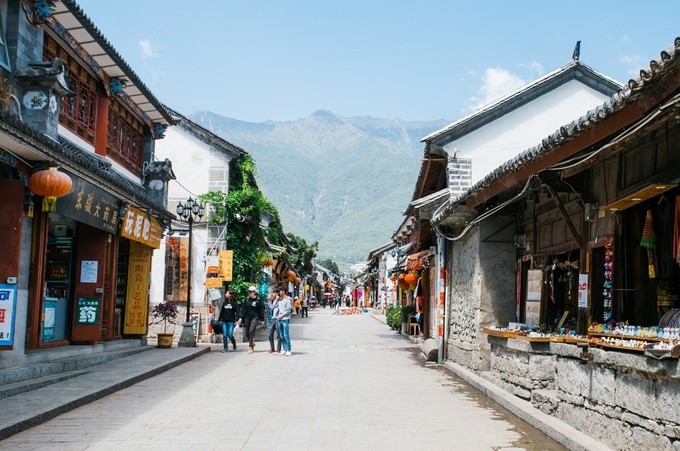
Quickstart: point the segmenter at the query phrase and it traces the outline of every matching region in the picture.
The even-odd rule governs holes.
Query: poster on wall
[[[188,267],[188,237],[169,237],[166,241],[165,264],[166,271],[165,275],[164,292],[164,300],[176,302],[181,301],[186,301],[187,297]]]
[[[543,275],[543,270],[527,270],[527,301],[540,301],[542,297]]]
[[[529,325],[538,326],[540,322],[541,310],[541,304],[543,281],[543,270],[527,270],[527,283],[525,309],[525,317],[524,322]]]
[[[14,325],[16,302],[16,285],[0,284],[0,346],[13,346],[14,334]]]
[[[98,261],[87,261],[83,260],[81,263],[81,272],[80,283],[97,283],[98,271]]]
[[[578,308],[588,308],[588,274],[579,274],[578,289]]]
[[[149,298],[149,276],[151,265],[152,248],[142,244],[132,241],[130,247],[127,292],[125,308],[124,334],[139,335],[147,334],[147,322]]]

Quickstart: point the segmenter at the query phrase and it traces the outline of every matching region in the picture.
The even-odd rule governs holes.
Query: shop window
[[[75,92],[75,97],[64,96],[61,101],[59,123],[66,128],[90,144],[94,145],[95,135],[97,90],[97,80],[49,35],[45,35],[43,54],[44,61],[51,61],[57,57],[67,66],[67,80]]]
[[[6,69],[11,71],[9,60],[9,56],[5,34],[5,24],[7,8],[7,0],[0,0],[0,65]]]
[[[110,104],[109,108],[109,112],[107,136],[107,155],[127,169],[135,175],[141,176],[143,163],[144,141],[144,125],[118,101],[113,100]]]

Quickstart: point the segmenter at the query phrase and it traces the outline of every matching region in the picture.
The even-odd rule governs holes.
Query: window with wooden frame
[[[144,125],[118,101],[112,100],[109,107],[109,112],[107,136],[107,155],[134,174],[140,176],[142,175],[144,143]]]
[[[82,65],[63,48],[59,46],[56,40],[46,34],[44,40],[43,55],[44,61],[52,61],[56,56],[67,66],[67,80],[75,92],[75,97],[64,96],[61,101],[59,123],[66,128],[90,144],[94,145],[95,135],[97,92],[97,79],[90,74]]]

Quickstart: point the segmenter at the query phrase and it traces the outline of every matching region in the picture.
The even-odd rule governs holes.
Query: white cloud
[[[627,45],[628,44],[630,43],[630,39],[628,35],[626,34],[625,33],[622,37],[622,39],[623,43]]]
[[[507,70],[500,68],[489,68],[485,70],[482,80],[482,85],[478,91],[478,95],[468,98],[468,106],[471,111],[478,109],[518,89],[526,84],[525,80]]]
[[[149,58],[158,56],[156,50],[153,45],[149,39],[144,39],[138,42],[141,52],[143,58]]]
[[[540,78],[544,73],[544,68],[542,64],[536,61],[533,61],[528,64],[522,64],[518,67],[527,69],[531,72],[536,73],[538,78]]]
[[[639,71],[645,66],[644,59],[640,55],[634,54],[636,55],[625,55],[620,58],[620,62],[626,66],[627,66],[627,73],[633,78],[639,77]]]

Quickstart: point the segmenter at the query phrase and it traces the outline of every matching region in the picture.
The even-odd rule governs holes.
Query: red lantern
[[[289,269],[286,273],[286,276],[287,278],[292,280],[293,279],[296,277],[296,273],[294,271],[290,270]]]
[[[297,284],[300,284],[301,282],[301,278],[299,277],[295,277],[294,281],[296,285]]]
[[[272,267],[274,264],[274,260],[272,259],[268,259],[265,265],[265,266],[270,267]]]
[[[416,273],[408,273],[404,278],[403,280],[408,284],[411,285],[415,285],[417,281],[418,277],[417,277]]]
[[[396,282],[397,278],[396,274],[392,274],[390,277],[390,280],[394,282],[395,280]]]
[[[29,180],[29,188],[33,193],[43,197],[42,212],[54,212],[56,208],[56,199],[62,197],[70,192],[72,187],[72,180],[67,174],[58,171],[56,167],[52,167],[47,170],[43,170],[32,174]]]

